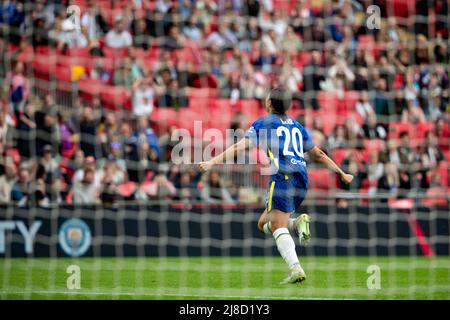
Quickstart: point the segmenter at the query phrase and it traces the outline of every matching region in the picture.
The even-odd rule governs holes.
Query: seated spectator
[[[443,154],[441,150],[438,146],[438,142],[437,138],[432,131],[428,131],[425,136],[425,140],[424,145],[425,153],[427,156],[429,160],[429,166],[430,168],[434,168],[438,166],[440,162],[444,160],[445,159]]]
[[[401,132],[400,135],[400,144],[398,148],[400,159],[401,164],[406,165],[412,162],[412,151],[410,138],[407,132]]]
[[[13,187],[16,182],[17,174],[17,169],[16,165],[11,157],[5,157],[3,165],[4,172],[0,176],[0,203],[7,203],[11,201],[11,192]]]
[[[78,168],[75,172],[72,179],[72,185],[79,184],[83,181],[84,177],[85,171],[93,171],[94,173],[93,182],[96,190],[100,190],[99,189],[101,185],[101,172],[97,171],[96,170],[96,163],[95,159],[91,156],[86,156],[88,157],[85,157],[82,164],[78,164],[77,168]]]
[[[60,174],[59,166],[59,162],[53,155],[54,151],[53,151],[51,146],[50,145],[46,145],[45,147],[44,145],[44,152],[42,157],[40,161],[40,163],[43,167],[45,171],[46,179],[46,183],[50,185],[54,178],[58,177]]]
[[[189,103],[188,98],[183,90],[179,88],[178,80],[172,79],[170,82],[170,86],[165,90],[164,94],[158,97],[158,107],[172,107],[176,109],[182,107],[187,107]]]
[[[120,48],[128,47],[132,46],[132,37],[130,33],[125,29],[125,25],[123,19],[119,17],[115,19],[114,28],[107,33],[105,40],[106,46],[117,49]]]
[[[348,135],[344,126],[342,125],[336,125],[332,132],[329,136],[327,142],[328,149],[332,150],[334,149],[347,148]]]
[[[100,192],[100,199],[104,207],[112,207],[117,199],[118,193],[117,186],[124,181],[122,176],[122,179],[117,179],[116,170],[117,168],[114,162],[107,162],[103,169],[103,174]]]
[[[44,179],[45,178],[40,178],[36,177],[35,181],[32,185],[31,190],[32,188],[32,195],[30,201],[30,205],[32,205],[42,207],[48,207],[50,204],[50,200],[47,194],[46,189],[46,185]]]
[[[124,59],[122,60],[118,60],[116,69],[114,72],[113,80],[113,84],[116,86],[124,86],[128,88],[132,88],[134,81],[134,77],[133,77],[131,61],[130,59]]]
[[[369,102],[369,96],[367,92],[368,91],[364,91],[359,94],[359,99],[355,106],[356,110],[363,120],[366,120],[370,114],[375,114],[374,110],[372,106]]]
[[[378,190],[382,192],[387,192],[392,196],[397,196],[397,193],[400,186],[400,180],[397,168],[395,164],[390,162],[384,166],[384,172],[383,176],[379,179],[378,184]]]
[[[80,22],[81,26],[83,32],[90,41],[94,39],[99,39],[108,28],[107,24],[101,13],[99,5],[93,0],[87,0],[87,10],[82,14]]]
[[[186,37],[187,39],[195,41],[199,41],[201,40],[203,36],[201,26],[198,21],[198,19],[197,15],[193,15],[188,18],[188,19],[184,27],[183,28],[183,33]]]
[[[135,132],[134,131],[134,135],[137,139],[139,144],[142,143],[147,143],[150,149],[154,151],[156,154],[156,159],[153,159],[153,161],[156,161],[160,154],[160,148],[158,140],[158,138],[153,130],[149,125],[148,121],[149,120],[145,117],[142,116],[138,118],[137,123],[137,128]]]
[[[369,154],[369,162],[367,166],[367,171],[369,183],[369,189],[368,193],[371,195],[375,195],[377,191],[377,187],[379,179],[383,176],[384,172],[384,165],[383,163],[379,161],[379,156],[377,152],[373,151],[372,150]]]
[[[169,31],[169,35],[165,37],[163,45],[164,48],[170,51],[183,48],[185,42],[185,38],[184,37],[179,31],[178,27],[174,26],[172,26]]]
[[[94,61],[94,65],[89,75],[91,79],[95,80],[99,80],[104,84],[110,84],[112,81],[112,76],[110,71],[105,69],[104,66],[104,62],[99,59]]]
[[[362,181],[367,178],[367,173],[363,163],[358,162],[357,158],[354,152],[350,152],[347,157],[343,159],[342,164],[342,168],[346,168],[344,170],[350,174],[352,174],[354,177],[353,181],[349,184],[346,184],[339,180],[339,188],[345,190],[356,191],[356,192],[360,189],[362,185]]]
[[[282,41],[281,42],[281,50],[293,56],[298,54],[301,51],[302,47],[302,42],[299,36],[295,33],[293,28],[292,26],[288,26],[287,28],[287,32]]]
[[[158,173],[153,179],[153,181],[145,187],[145,192],[147,196],[151,199],[167,200],[171,199],[176,196],[176,190],[173,184],[169,181],[164,173]]]
[[[208,180],[205,182],[201,191],[201,199],[207,203],[232,203],[234,202],[228,190],[224,187],[219,174],[217,171],[212,171],[209,176]]]
[[[31,179],[30,172],[27,166],[21,166],[19,169],[18,179],[17,180],[12,187],[11,194],[11,200],[16,203],[20,206],[26,205],[29,197],[31,183]]]
[[[61,27],[62,29],[58,36],[58,41],[57,46],[58,50],[64,51],[69,48],[83,48],[88,47],[88,40],[82,32],[76,28],[75,24],[69,19],[65,19],[62,23]]]
[[[179,182],[175,184],[175,185],[177,192],[176,199],[179,200],[192,201],[197,199],[198,198],[197,191],[198,191],[195,182],[192,181],[191,175],[188,172],[184,172],[180,174]]]
[[[207,46],[210,46],[218,48],[220,50],[224,49],[231,48],[238,44],[238,40],[236,36],[229,29],[229,22],[223,20],[219,22],[217,31],[213,31],[208,37],[206,41]]]
[[[73,194],[73,204],[95,204],[97,201],[97,193],[98,189],[95,182],[95,171],[92,167],[88,166],[83,169],[83,178],[74,182],[72,190]]]
[[[370,113],[366,119],[366,121],[362,127],[362,129],[364,133],[364,137],[367,139],[386,139],[387,137],[387,131],[384,125],[381,124],[377,122],[376,114],[374,113]]]

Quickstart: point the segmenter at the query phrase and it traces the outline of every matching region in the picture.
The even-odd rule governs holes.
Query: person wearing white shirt
[[[106,36],[106,46],[113,48],[117,48],[130,47],[132,44],[132,37],[130,33],[126,30],[125,29],[122,19],[118,19],[115,23],[115,27],[114,29],[109,31]]]
[[[147,77],[142,79],[138,79],[133,86],[133,98],[132,102],[133,108],[133,114],[138,117],[143,116],[147,117],[152,113],[154,106],[154,90],[152,86],[153,81],[151,77]]]

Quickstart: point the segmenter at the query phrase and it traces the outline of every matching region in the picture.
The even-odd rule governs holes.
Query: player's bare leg
[[[293,232],[298,235],[300,244],[305,245],[309,243],[311,235],[310,234],[310,230],[309,226],[310,222],[310,218],[308,214],[304,213],[295,218],[289,218],[287,227],[290,232]],[[258,229],[263,233],[268,235],[272,235],[271,222],[268,217],[267,208],[261,215],[258,222]]]
[[[306,277],[305,273],[301,266],[295,250],[295,243],[290,234],[288,228],[290,214],[281,211],[274,208],[269,214],[266,209],[262,214],[258,222],[258,228],[263,232],[267,234],[272,234],[276,242],[278,250],[290,269],[290,275],[280,283],[284,284],[293,283],[304,281]]]

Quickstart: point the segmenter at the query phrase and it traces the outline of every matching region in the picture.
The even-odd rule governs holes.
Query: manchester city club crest
[[[89,248],[91,243],[91,233],[89,228],[87,224],[83,221],[79,219],[69,219],[62,224],[59,231],[59,243],[63,251],[68,255],[73,257],[77,257],[81,256],[85,254]]]

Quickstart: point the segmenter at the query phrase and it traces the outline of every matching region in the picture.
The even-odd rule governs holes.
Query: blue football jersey
[[[257,145],[267,153],[272,162],[275,166],[276,170],[274,174],[279,173],[288,174],[297,172],[306,175],[306,162],[304,158],[304,153],[312,149],[314,145],[308,132],[299,122],[292,118],[287,116],[282,116],[275,114],[271,114],[257,119],[248,130],[246,133],[246,137],[251,140],[253,145]]]

